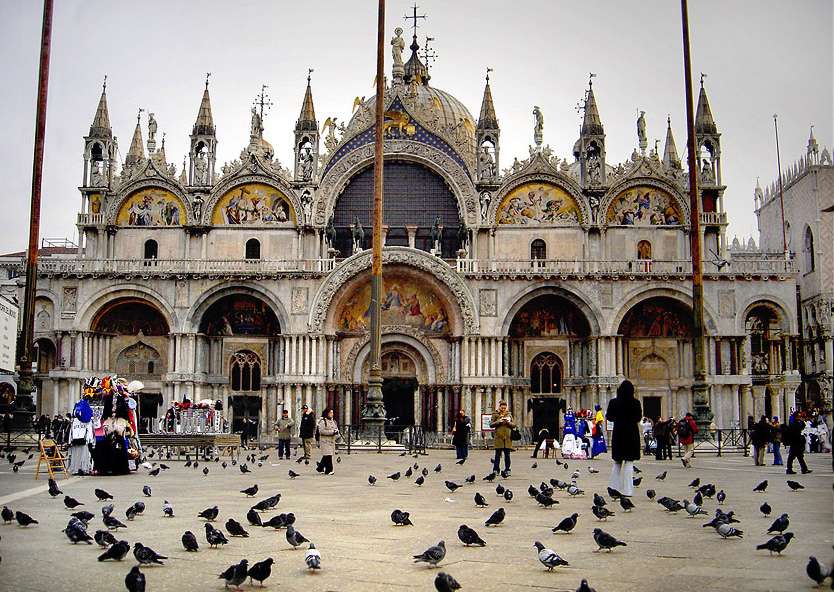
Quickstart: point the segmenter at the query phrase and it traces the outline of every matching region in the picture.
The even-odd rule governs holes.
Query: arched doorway
[[[260,415],[262,405],[261,388],[261,372],[262,366],[260,358],[255,352],[248,350],[240,350],[233,354],[229,361],[229,381],[232,394],[230,398],[230,409],[232,413],[232,432],[241,434],[243,440],[256,439],[259,431]]]
[[[414,408],[414,394],[418,386],[417,373],[417,365],[414,359],[404,351],[396,350],[384,352],[381,358],[381,366],[383,381],[383,399],[386,409],[387,421],[393,426],[402,426],[413,425],[415,417]]]
[[[538,353],[533,359],[529,368],[531,398],[530,403],[533,418],[532,425],[533,434],[537,434],[543,429],[547,429],[550,435],[557,438],[560,432],[559,412],[565,409],[562,397],[563,364],[560,358],[551,351]]]

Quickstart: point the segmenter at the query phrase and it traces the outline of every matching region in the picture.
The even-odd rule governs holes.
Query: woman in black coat
[[[633,492],[633,461],[638,460],[640,456],[641,443],[638,423],[642,417],[642,409],[639,401],[634,398],[634,385],[626,379],[618,386],[616,398],[610,401],[606,413],[606,419],[614,424],[611,442],[613,465],[609,486],[626,496],[631,496]]]

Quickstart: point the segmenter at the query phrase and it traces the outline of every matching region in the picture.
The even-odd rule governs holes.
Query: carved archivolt
[[[452,292],[460,310],[465,334],[477,334],[479,330],[474,300],[468,288],[456,271],[443,261],[422,251],[405,247],[387,247],[383,252],[383,264],[400,264],[416,268],[431,274]],[[366,250],[345,260],[330,273],[319,288],[310,311],[309,322],[310,331],[322,332],[334,296],[345,283],[361,272],[371,267],[371,250]]]
[[[468,226],[477,224],[479,215],[477,194],[474,186],[467,172],[459,163],[443,152],[431,146],[410,140],[393,139],[385,141],[384,153],[422,164],[443,177],[457,198],[461,217]],[[373,162],[374,154],[373,143],[356,148],[344,155],[323,177],[314,202],[315,222],[316,226],[324,226],[334,210],[336,199],[353,176]]]
[[[580,225],[586,229],[591,222],[591,213],[589,205],[578,184],[571,178],[559,172],[552,166],[546,165],[549,170],[545,170],[545,160],[534,159],[533,164],[541,162],[543,166],[532,166],[523,170],[518,174],[510,176],[493,197],[488,211],[487,220],[489,225],[495,226],[498,209],[507,194],[519,186],[529,182],[535,182],[548,183],[559,187],[573,197],[580,209],[581,214]]]
[[[274,187],[284,195],[290,203],[295,213],[299,226],[302,219],[302,210],[300,200],[295,191],[285,180],[274,175],[270,175],[265,168],[257,167],[254,172],[247,169],[241,169],[237,175],[233,175],[228,177],[224,176],[219,184],[213,188],[203,208],[200,223],[206,225],[211,225],[212,215],[218,201],[230,190],[236,186],[248,183],[260,183]]]
[[[140,190],[148,188],[156,188],[163,189],[170,192],[179,198],[186,207],[183,213],[184,218],[183,225],[190,225],[194,223],[193,215],[191,205],[190,196],[184,193],[180,185],[164,177],[159,176],[157,177],[144,177],[134,182],[121,186],[113,198],[109,200],[105,218],[106,224],[115,225],[118,213],[124,200],[132,194]]]
[[[428,338],[414,327],[406,326],[382,326],[382,335],[405,335],[416,341],[429,352],[435,372],[435,382],[443,385],[446,381],[446,371],[441,354]],[[370,334],[366,334],[352,346],[346,357],[342,370],[342,380],[346,382],[352,382],[359,353],[369,344]]]
[[[675,200],[681,211],[684,219],[682,220],[683,226],[689,227],[690,212],[688,199],[685,199],[680,190],[680,187],[655,176],[634,176],[623,180],[610,188],[603,197],[600,204],[599,212],[600,224],[607,224],[606,217],[612,201],[625,191],[633,187],[644,186],[654,187],[669,194]]]

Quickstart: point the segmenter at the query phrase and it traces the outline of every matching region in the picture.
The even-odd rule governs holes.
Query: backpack
[[[686,439],[692,436],[692,432],[691,427],[686,419],[683,419],[678,422],[678,434],[679,438]]]

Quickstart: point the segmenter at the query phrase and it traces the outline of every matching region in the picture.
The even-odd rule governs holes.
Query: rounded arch
[[[643,301],[656,297],[668,297],[692,309],[692,299],[690,294],[680,289],[671,287],[645,289],[637,288],[633,293],[625,295],[624,302],[617,310],[607,329],[609,335],[616,335],[624,317],[633,307]],[[704,306],[704,320],[707,334],[713,334],[717,332],[717,326],[715,322],[716,314],[705,301]]]
[[[518,313],[526,305],[541,296],[552,295],[560,297],[575,305],[583,315],[585,321],[589,324],[590,335],[600,335],[601,325],[600,321],[603,317],[601,311],[591,302],[591,298],[581,293],[570,290],[561,286],[547,286],[531,285],[519,292],[510,299],[512,304],[505,314],[501,326],[501,335],[508,335],[513,321]]]
[[[300,199],[291,185],[285,180],[279,177],[268,176],[261,174],[247,174],[249,175],[232,176],[223,179],[211,192],[207,198],[201,215],[200,224],[208,226],[212,225],[212,217],[219,201],[231,191],[239,187],[249,184],[260,184],[268,186],[281,193],[288,202],[291,210],[288,214],[288,220],[293,225],[300,223],[299,216],[302,210]]]
[[[579,208],[580,214],[579,225],[585,229],[591,222],[591,211],[587,199],[583,196],[581,188],[574,180],[560,173],[552,173],[536,172],[534,173],[522,174],[512,178],[494,195],[489,207],[486,222],[490,226],[498,225],[497,217],[500,206],[511,192],[528,183],[540,183],[554,186],[566,192],[576,203]]]
[[[104,288],[85,299],[79,298],[79,303],[84,302],[76,315],[76,328],[83,330],[91,330],[93,320],[101,308],[117,299],[125,299],[144,300],[159,311],[172,331],[177,324],[175,312],[163,296],[155,290],[142,285],[128,283]]]
[[[441,355],[431,342],[415,332],[407,332],[399,328],[382,332],[382,348],[395,344],[403,344],[421,356],[425,372],[425,380],[430,384],[445,383],[447,374]],[[366,336],[353,345],[347,356],[342,372],[343,380],[356,384],[362,384],[362,369],[365,359],[370,355],[370,336]]]
[[[479,331],[474,300],[468,288],[459,275],[446,264],[435,257],[422,251],[405,247],[386,247],[383,252],[383,265],[400,265],[413,268],[430,274],[450,292],[456,303],[461,319],[461,323],[456,323],[455,334],[475,334]],[[308,325],[313,332],[321,332],[335,327],[334,317],[336,313],[332,305],[335,297],[348,281],[371,267],[371,250],[366,250],[347,259],[338,265],[326,278],[319,288],[313,299],[310,309]]]
[[[550,351],[541,351],[535,355],[529,364],[529,371],[531,394],[538,395],[556,394],[562,392],[562,386],[564,375],[564,361],[557,353]]]
[[[128,184],[120,188],[116,198],[111,200],[108,206],[105,218],[107,224],[116,225],[118,215],[126,201],[140,191],[151,189],[159,189],[173,194],[179,201],[183,207],[180,213],[180,226],[190,225],[194,224],[194,220],[190,205],[190,201],[179,185],[161,177],[144,178]]]
[[[240,294],[251,296],[264,302],[275,316],[282,331],[289,326],[289,317],[280,300],[260,285],[230,281],[215,286],[203,292],[200,296],[191,306],[183,319],[181,331],[186,333],[199,332],[203,317],[211,306],[228,296]]]
[[[167,336],[171,331],[170,325],[158,308],[144,299],[138,298],[125,297],[111,300],[101,307],[93,317],[89,327],[93,331],[123,335],[136,335],[140,333],[147,336]]]
[[[614,201],[628,191],[642,187],[648,187],[668,194],[674,201],[682,218],[676,226],[687,228],[689,224],[689,206],[688,202],[681,193],[678,187],[662,179],[651,177],[639,176],[626,179],[614,185],[605,193],[600,201],[599,216],[601,224],[608,226],[607,215]]]
[[[791,310],[783,300],[773,295],[768,294],[755,296],[749,299],[740,309],[736,319],[736,326],[739,335],[745,335],[747,328],[747,321],[751,313],[756,307],[763,307],[771,311],[779,321],[780,327],[783,331],[792,334],[797,333],[792,316],[787,312]]]
[[[469,227],[477,224],[479,214],[478,195],[468,171],[458,162],[446,153],[431,145],[409,140],[392,139],[385,141],[385,150],[386,159],[395,158],[400,161],[413,162],[421,165],[443,178],[457,200],[461,220]],[[373,144],[368,144],[359,147],[342,156],[337,163],[328,169],[321,181],[320,188],[314,200],[315,224],[323,228],[333,214],[337,199],[351,179],[368,166],[372,166],[374,157]]]

